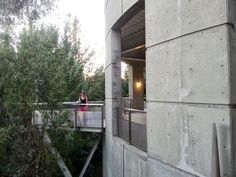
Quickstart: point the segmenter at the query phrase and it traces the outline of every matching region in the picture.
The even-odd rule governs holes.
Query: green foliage
[[[13,125],[5,128],[0,128],[0,135],[1,139],[0,144],[0,150],[1,154],[0,159],[0,175],[3,176],[60,176],[60,172],[56,166],[56,162],[54,157],[47,150],[42,140],[40,133],[34,128]]]
[[[59,57],[65,62],[62,66],[64,74],[65,72],[64,78],[66,81],[66,85],[64,101],[68,101],[75,100],[79,97],[79,94],[83,87],[85,83],[84,70],[84,66],[87,61],[88,59],[90,59],[85,57],[91,55],[88,50],[81,47],[80,38],[79,33],[80,35],[78,19],[76,18],[72,19],[69,15],[68,20],[65,24],[61,47],[58,52]]]
[[[1,151],[0,172],[1,176],[12,176],[17,175],[32,176],[36,173],[43,177],[46,170],[48,174],[53,173],[56,169],[45,165],[54,159],[50,157],[42,139],[42,135],[31,123],[33,107],[31,103],[36,102],[47,102],[48,106],[52,106],[62,101],[66,101],[67,95],[71,81],[78,80],[83,76],[82,71],[71,74],[72,71],[76,71],[76,66],[80,65],[79,61],[74,61],[74,58],[70,58],[68,53],[62,56],[57,54],[64,49],[59,40],[58,30],[53,27],[43,27],[38,30],[30,31],[24,30],[20,35],[20,39],[15,52],[10,42],[10,38],[8,34],[4,34],[2,38],[0,51],[1,57],[0,61],[1,63],[0,87],[1,93],[0,97],[1,113],[1,131],[0,153]],[[67,80],[68,75],[69,79]]]
[[[16,24],[16,22],[24,23],[28,24],[28,25],[31,30],[33,23],[34,23],[41,18],[51,11],[53,10],[53,9],[56,5],[57,0],[6,0],[0,0],[0,24],[7,26]]]
[[[129,95],[129,84],[128,73],[128,69],[126,68],[124,76],[124,78],[122,78],[122,97],[128,97]]]
[[[21,94],[21,98],[26,97],[26,102],[46,102],[52,104],[62,101],[64,97],[64,90],[66,86],[66,82],[63,78],[64,76],[64,72],[62,67],[64,63],[63,59],[58,57],[57,52],[60,48],[58,38],[59,35],[57,29],[51,26],[47,28],[43,27],[39,30],[33,31],[24,31],[20,36],[20,42],[18,45],[18,61],[17,59],[18,73],[17,81],[18,89],[18,93]]]
[[[14,74],[14,68],[15,56],[15,52],[12,45],[11,44],[11,40],[12,40],[10,35],[7,31],[6,33],[1,33],[0,36],[0,81],[0,114],[2,118],[1,120],[0,118],[0,125],[4,125],[4,123],[6,120],[6,110],[8,105],[6,104],[8,97],[4,96],[9,92],[10,92],[11,84],[11,79],[13,78]]]
[[[64,35],[61,37],[56,27],[52,26],[43,26],[39,28],[33,28],[25,29],[19,34],[19,39],[15,40],[12,32],[6,28],[4,32],[0,33],[0,176],[6,177],[11,176],[62,176],[57,166],[55,157],[49,152],[47,147],[43,141],[44,132],[48,130],[44,127],[40,130],[31,123],[33,110],[39,107],[38,103],[42,102],[47,104],[47,109],[50,110],[43,115],[45,123],[50,119],[54,129],[50,132],[55,144],[63,155],[74,174],[78,174],[78,160],[84,160],[85,156],[81,158],[81,155],[87,155],[88,151],[92,144],[82,137],[75,133],[65,132],[61,132],[58,127],[68,121],[69,113],[65,112],[52,116],[52,109],[60,102],[77,100],[79,94],[82,89],[86,90],[90,100],[104,100],[105,75],[102,68],[97,69],[94,76],[90,77],[85,77],[84,70],[94,52],[86,48],[81,48],[78,19],[69,17],[69,21],[65,24]],[[13,18],[17,14],[23,13],[22,10],[26,8],[28,3],[31,13],[36,8],[38,14],[43,14],[52,7],[45,6],[41,9],[36,7],[41,7],[40,3],[51,3],[48,1],[40,0],[35,6],[32,1],[25,0],[19,1],[12,0],[13,5],[8,3],[4,12],[0,7],[0,14],[5,14],[0,19],[4,21],[6,17]],[[28,13],[23,19],[28,18],[29,22],[33,24],[40,16],[34,18]],[[0,0],[0,5],[4,2]],[[36,105],[31,103],[37,103]]]
[[[72,174],[72,176],[79,176],[80,173],[92,148],[97,137],[96,135],[86,134],[78,134],[77,132],[58,129],[50,130],[50,134],[54,145],[60,153],[60,154],[65,162],[69,168],[69,169]]]
[[[105,99],[105,75],[103,67],[99,67],[101,68],[97,68],[93,75],[86,78],[86,86],[85,88],[87,96],[89,100],[98,101],[104,101]]]

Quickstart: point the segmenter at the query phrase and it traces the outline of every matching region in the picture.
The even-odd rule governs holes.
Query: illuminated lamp
[[[136,84],[136,88],[141,88],[142,85],[141,81],[137,81]]]

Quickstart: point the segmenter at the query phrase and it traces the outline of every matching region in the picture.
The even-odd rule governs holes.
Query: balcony
[[[121,111],[121,116],[119,116],[118,121],[118,136],[122,139],[126,141],[130,144],[144,151],[147,151],[147,138],[146,119],[146,111],[142,110],[134,109],[127,107],[123,107]],[[126,106],[132,106],[132,100],[127,99],[124,101],[123,99],[123,105]]]
[[[38,109],[34,111],[33,116],[33,118],[32,123],[40,127],[46,125],[49,127],[58,122],[59,126],[62,128],[74,130],[78,131],[91,132],[103,132],[105,128],[104,111],[104,103],[102,102],[90,102],[87,104],[80,104],[77,102],[63,102],[57,106],[52,109],[48,109],[46,104],[42,103],[39,104]],[[87,110],[84,112],[79,111],[79,106],[86,106]]]

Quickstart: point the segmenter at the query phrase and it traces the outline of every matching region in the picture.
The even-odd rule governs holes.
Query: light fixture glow
[[[136,87],[139,88],[140,88],[142,84],[141,81],[137,81],[136,83]]]

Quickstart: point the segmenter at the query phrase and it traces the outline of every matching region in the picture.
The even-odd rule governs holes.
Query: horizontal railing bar
[[[85,104],[104,104],[104,101],[89,101]],[[79,101],[76,101],[72,102],[60,102],[63,104],[70,104],[79,103]]]
[[[78,106],[82,105],[87,106],[102,106],[105,104],[103,103],[87,103],[87,104],[76,102],[61,102],[63,103],[59,103],[56,105],[55,106],[71,105],[75,105]],[[33,103],[31,104],[36,106],[37,105],[41,106],[45,106],[49,104],[47,103]]]
[[[131,112],[137,112],[142,113],[146,113],[146,111],[136,109],[130,108],[122,108],[125,110]]]
[[[90,106],[103,106],[105,104],[94,104],[90,103],[86,104],[78,103],[73,103],[71,104],[62,104],[65,105],[77,105]]]

